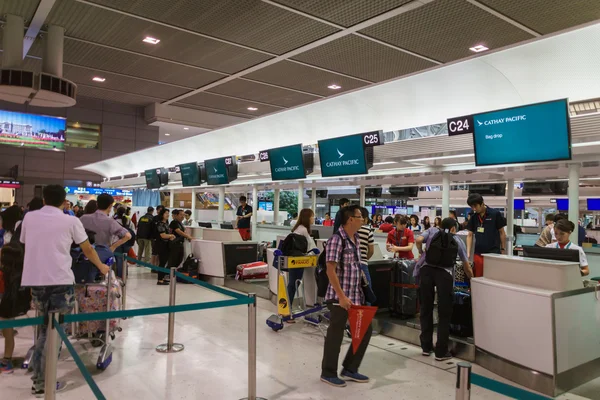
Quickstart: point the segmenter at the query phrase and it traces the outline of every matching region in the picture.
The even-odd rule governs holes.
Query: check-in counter
[[[223,242],[198,239],[193,239],[191,242],[191,251],[200,261],[199,273],[209,278],[221,278],[221,285],[225,276]]]
[[[578,263],[507,256],[484,255],[484,277],[472,279],[472,294],[474,339],[477,349],[476,362],[488,370],[520,384],[551,396],[555,396],[600,376],[600,349],[598,337],[600,330],[600,303],[596,289],[592,287],[584,288]]]
[[[240,234],[237,229],[224,229],[216,228],[216,229],[200,227],[186,227],[186,232],[196,239],[230,242],[235,241],[241,241],[242,239]]]

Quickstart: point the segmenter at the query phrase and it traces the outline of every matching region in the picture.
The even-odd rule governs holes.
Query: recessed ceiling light
[[[330,85],[329,84],[328,88],[334,90],[342,89],[341,88],[341,86],[334,84]]]
[[[248,107],[247,109],[250,111],[256,111],[259,109],[255,107]]]
[[[101,77],[95,76],[92,80],[96,82],[103,82],[107,79]]]
[[[489,50],[489,48],[483,45],[477,45],[468,49],[472,50],[471,51],[478,53],[478,52],[482,52],[488,50]]]
[[[160,41],[160,39],[158,39],[151,37],[148,36],[144,38],[143,41],[144,42],[152,44],[158,44]]]
[[[170,136],[170,133],[165,133],[165,136]]]
[[[185,130],[189,130],[189,128],[187,127],[182,128]]]

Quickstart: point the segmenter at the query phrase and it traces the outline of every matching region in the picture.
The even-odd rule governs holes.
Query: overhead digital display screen
[[[156,189],[161,187],[160,176],[161,169],[151,169],[145,171],[146,185],[148,189]]]
[[[182,164],[177,166],[181,175],[182,182],[182,186],[186,187],[201,186],[201,180],[200,169],[197,162],[192,162],[194,163],[190,163]]]
[[[571,146],[570,127],[568,109],[568,101],[565,99],[473,115],[473,138],[475,150],[475,160],[477,166],[565,160],[571,160]]]
[[[557,210],[561,211],[565,211],[569,210],[569,200],[567,199],[556,199],[556,204]]]
[[[523,199],[514,199],[514,210],[525,210],[525,200]]]
[[[221,185],[229,183],[229,176],[226,161],[227,159],[231,159],[231,157],[227,157],[225,158],[221,158],[209,160],[205,160],[205,165],[207,177],[207,181],[208,185]]]
[[[600,198],[588,198],[587,201],[587,210],[592,211],[600,211]]]
[[[53,150],[64,150],[65,141],[66,119],[62,118],[0,110],[0,144],[8,145],[26,148],[31,148]]]
[[[321,170],[322,177],[331,177],[349,175],[356,175],[367,174],[368,171],[365,154],[365,148],[363,144],[363,134],[354,135],[318,141]]]
[[[269,150],[268,153],[271,170],[271,174],[272,180],[294,180],[307,178],[306,177],[301,143],[296,145],[288,146]]]

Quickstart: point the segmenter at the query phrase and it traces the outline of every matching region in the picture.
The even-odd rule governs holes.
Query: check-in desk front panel
[[[195,239],[191,241],[191,249],[193,254],[200,259],[200,266],[199,273],[202,275],[223,278],[225,277],[224,259],[223,248],[223,243],[219,241],[203,240]]]

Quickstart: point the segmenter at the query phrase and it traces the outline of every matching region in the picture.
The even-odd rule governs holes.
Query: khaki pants
[[[138,237],[137,241],[138,247],[138,260],[145,261],[143,262],[149,263],[150,261],[151,256],[152,252],[152,241],[149,239],[139,239]]]

